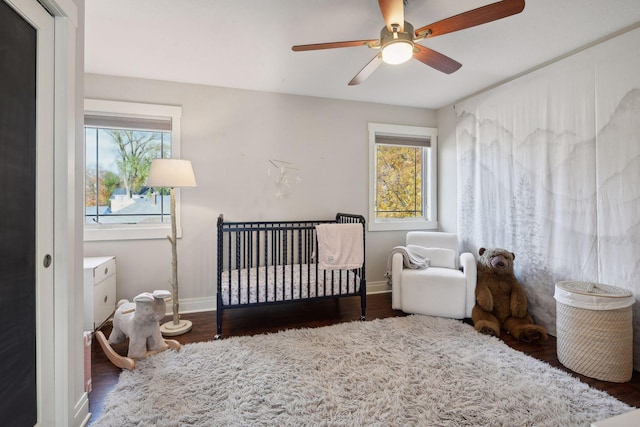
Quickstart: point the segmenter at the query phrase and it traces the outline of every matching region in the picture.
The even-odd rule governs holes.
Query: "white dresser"
[[[116,260],[114,256],[106,256],[102,257],[84,257],[84,330],[89,331],[93,331],[102,325],[113,313],[115,309],[116,299]]]

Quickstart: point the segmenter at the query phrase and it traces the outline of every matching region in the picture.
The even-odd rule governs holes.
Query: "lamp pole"
[[[173,300],[173,325],[178,325],[180,320],[179,314],[178,277],[177,254],[177,230],[175,212],[175,187],[170,187],[170,201],[171,223],[171,230],[172,232],[171,237],[167,236],[171,243],[172,255],[172,283],[171,281]]]
[[[173,336],[180,335],[189,331],[192,327],[192,322],[188,320],[181,320],[179,314],[178,276],[177,257],[177,231],[176,220],[175,197],[175,188],[170,186],[170,201],[171,223],[171,235],[166,238],[171,242],[172,258],[172,278],[171,282],[172,292],[172,304],[173,314],[172,321],[162,324],[160,328],[161,332],[164,336]]]

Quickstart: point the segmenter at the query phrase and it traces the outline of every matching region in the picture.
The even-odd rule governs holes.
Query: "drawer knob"
[[[105,276],[107,273],[108,275],[108,267],[106,267],[104,271]]]
[[[108,299],[108,297],[106,294],[104,298],[104,303],[106,303]]]

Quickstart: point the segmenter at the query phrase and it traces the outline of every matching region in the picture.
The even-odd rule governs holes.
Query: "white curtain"
[[[530,310],[536,321],[555,334],[555,302],[553,295],[556,282],[562,280],[584,280],[610,284],[630,290],[640,299],[640,72],[640,30],[635,30],[456,105],[457,123],[458,189],[458,231],[465,249],[477,254],[479,247],[503,247],[515,253],[516,274],[527,290]],[[636,370],[640,365],[640,304],[636,302],[634,317]]]

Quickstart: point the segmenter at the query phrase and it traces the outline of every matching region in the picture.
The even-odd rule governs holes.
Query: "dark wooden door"
[[[0,0],[0,376],[2,384],[0,388],[0,425],[23,426],[33,426],[37,420],[36,341],[36,98],[36,65],[37,31],[7,4]]]

